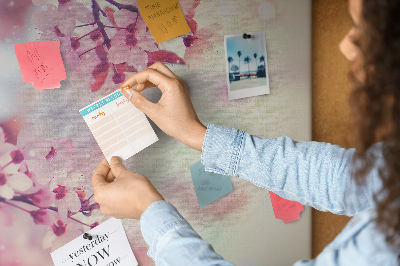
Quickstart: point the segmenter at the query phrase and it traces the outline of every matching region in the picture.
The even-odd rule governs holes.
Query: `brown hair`
[[[379,173],[383,187],[374,197],[377,212],[376,221],[380,230],[386,237],[387,244],[400,251],[400,21],[399,17],[400,11],[400,0],[363,0],[362,9],[362,22],[360,37],[354,41],[361,51],[362,63],[358,66],[354,65],[350,75],[354,88],[350,101],[355,119],[354,130],[357,141],[357,149],[355,160],[362,163],[355,169],[354,176],[359,185],[365,180],[367,175],[374,166],[377,158],[371,153],[367,152],[370,146],[379,141],[383,142],[381,155],[384,161],[384,166],[379,169]],[[360,79],[360,69],[363,74]]]

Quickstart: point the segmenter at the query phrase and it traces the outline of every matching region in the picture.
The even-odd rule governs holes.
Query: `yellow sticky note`
[[[150,31],[155,39],[156,43],[160,43],[171,39],[190,32],[191,31],[187,23],[180,6],[178,0],[137,0],[138,7],[141,15]]]

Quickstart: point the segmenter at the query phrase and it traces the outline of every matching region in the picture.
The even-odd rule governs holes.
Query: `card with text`
[[[146,117],[145,114],[138,109],[118,90],[94,103],[84,108],[79,111],[87,124],[108,162],[112,156],[118,156],[123,160],[127,159],[145,148],[156,142],[158,138]]]
[[[83,235],[71,241],[62,247],[51,253],[52,258],[55,266],[88,266],[92,265],[101,266],[124,265],[134,266],[138,265],[137,261],[133,253],[125,233],[121,220],[111,218],[87,232],[93,239],[83,238]]]
[[[191,175],[200,208],[205,206],[227,194],[234,190],[233,188],[230,176],[227,176],[215,173],[205,171],[205,167],[201,163],[201,161],[198,161],[190,166]]]
[[[160,43],[185,34],[191,32],[191,31],[187,23],[180,6],[178,0],[138,0],[137,2],[140,13],[142,17],[157,43]]]
[[[60,81],[66,79],[66,73],[60,51],[60,42],[56,41],[36,41],[38,42],[16,43],[14,47],[15,52],[21,72],[24,82],[33,84],[36,90],[60,88]]]

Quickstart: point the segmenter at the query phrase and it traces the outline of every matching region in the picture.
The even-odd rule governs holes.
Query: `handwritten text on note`
[[[14,47],[17,58],[23,79],[25,83],[33,83],[36,90],[60,88],[60,81],[66,79],[66,74],[60,51],[60,42],[56,41],[36,41],[38,42],[16,43]]]
[[[171,39],[190,32],[191,31],[187,23],[179,4],[178,0],[158,0],[154,1],[144,0],[138,0],[137,3],[141,14],[147,26],[151,32],[157,43],[160,43]]]

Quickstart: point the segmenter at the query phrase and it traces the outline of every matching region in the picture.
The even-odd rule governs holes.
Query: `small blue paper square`
[[[233,191],[232,183],[230,177],[231,176],[227,176],[215,173],[205,171],[205,167],[201,163],[201,161],[198,161],[190,166],[190,170],[196,194],[200,207],[201,208],[207,205],[225,195]]]

